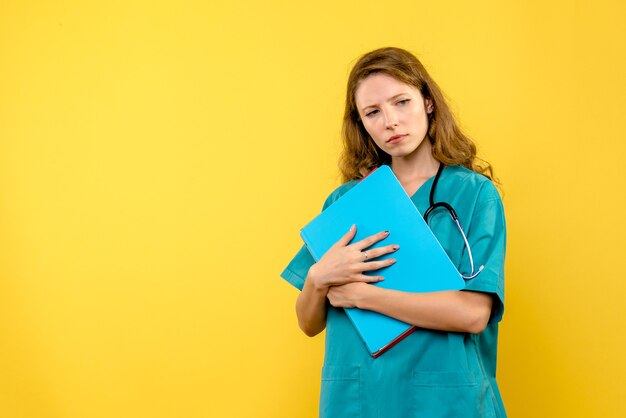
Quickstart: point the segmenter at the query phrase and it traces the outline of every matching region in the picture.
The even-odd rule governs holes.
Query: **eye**
[[[368,112],[366,112],[365,116],[367,117],[371,117],[378,113],[378,111],[379,110],[376,109],[372,110]]]
[[[402,106],[408,104],[410,101],[410,99],[403,99],[399,101],[395,104]]]

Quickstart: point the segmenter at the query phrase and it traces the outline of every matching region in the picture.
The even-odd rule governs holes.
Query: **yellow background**
[[[295,290],[277,276],[300,245],[298,230],[319,211],[327,194],[339,184],[336,166],[344,91],[348,70],[360,53],[391,44],[415,51],[447,94],[463,128],[477,141],[481,155],[493,163],[504,186],[509,235],[506,273],[506,314],[501,329],[498,378],[510,417],[623,417],[626,373],[624,319],[626,232],[624,217],[626,187],[624,117],[626,8],[621,1],[332,2],[259,1],[255,2],[147,1],[50,1],[4,1],[0,3],[0,418],[249,417],[316,417],[324,337],[309,339],[298,330],[294,312]]]

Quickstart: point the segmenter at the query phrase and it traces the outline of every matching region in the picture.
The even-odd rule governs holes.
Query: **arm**
[[[326,304],[328,289],[316,287],[309,273],[306,280],[303,288],[296,301],[296,312],[300,328],[307,336],[312,337],[318,334],[325,329],[327,309]]]
[[[444,331],[478,333],[482,332],[490,320],[499,321],[502,315],[504,296],[503,292],[504,264],[506,237],[506,228],[502,204],[496,188],[490,182],[486,182],[480,191],[468,230],[473,232],[468,237],[474,256],[486,268],[475,278],[466,283],[465,290],[428,293],[411,293],[382,289],[376,286],[360,286],[356,283],[330,288],[328,298],[333,306],[349,307],[354,306],[379,312],[419,327]]]
[[[362,284],[381,281],[382,277],[365,275],[364,272],[375,270],[392,265],[396,260],[392,258],[380,261],[367,261],[395,251],[400,247],[396,245],[390,245],[369,250],[365,253],[362,251],[389,236],[387,232],[378,233],[353,244],[349,244],[356,234],[356,228],[354,225],[338,242],[331,247],[321,259],[310,268],[303,288],[296,301],[296,312],[299,326],[307,336],[315,336],[325,329],[327,309],[326,304],[328,291],[334,286],[338,286],[349,283],[358,283]]]
[[[477,334],[483,331],[489,320],[493,303],[492,296],[487,293],[462,291],[449,291],[426,293],[412,293],[380,288],[375,286],[368,286],[362,283],[355,283],[331,288],[328,293],[328,297],[332,305],[338,307],[355,307],[375,311],[422,328],[453,332],[465,332]]]

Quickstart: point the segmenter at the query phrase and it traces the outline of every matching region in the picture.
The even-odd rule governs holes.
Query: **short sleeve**
[[[305,245],[303,245],[281,274],[281,277],[301,291],[304,285],[308,271],[315,262],[314,258],[313,258]]]
[[[502,319],[504,308],[504,266],[506,247],[506,229],[503,205],[498,192],[491,182],[487,182],[480,191],[467,234],[468,241],[470,245],[476,270],[483,264],[484,268],[480,274],[473,279],[466,281],[466,286],[464,290],[482,292],[494,294],[494,305],[489,323],[497,322]],[[463,256],[463,271],[471,271],[467,250]]]
[[[280,275],[285,280],[300,290],[303,288],[310,267],[316,262],[304,244]],[[322,211],[328,207],[352,187],[357,183],[353,181],[341,186],[328,196],[323,206]]]

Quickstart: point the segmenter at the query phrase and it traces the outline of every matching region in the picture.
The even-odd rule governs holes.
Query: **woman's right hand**
[[[362,274],[367,271],[377,270],[394,264],[396,260],[392,258],[378,261],[370,261],[386,254],[393,253],[399,249],[399,245],[389,245],[367,250],[368,248],[389,236],[389,231],[379,232],[360,241],[350,244],[356,233],[356,228],[354,224],[347,233],[329,249],[321,259],[309,269],[308,278],[317,289],[326,290],[330,287],[355,282],[378,282],[384,279],[380,276],[373,276]]]

